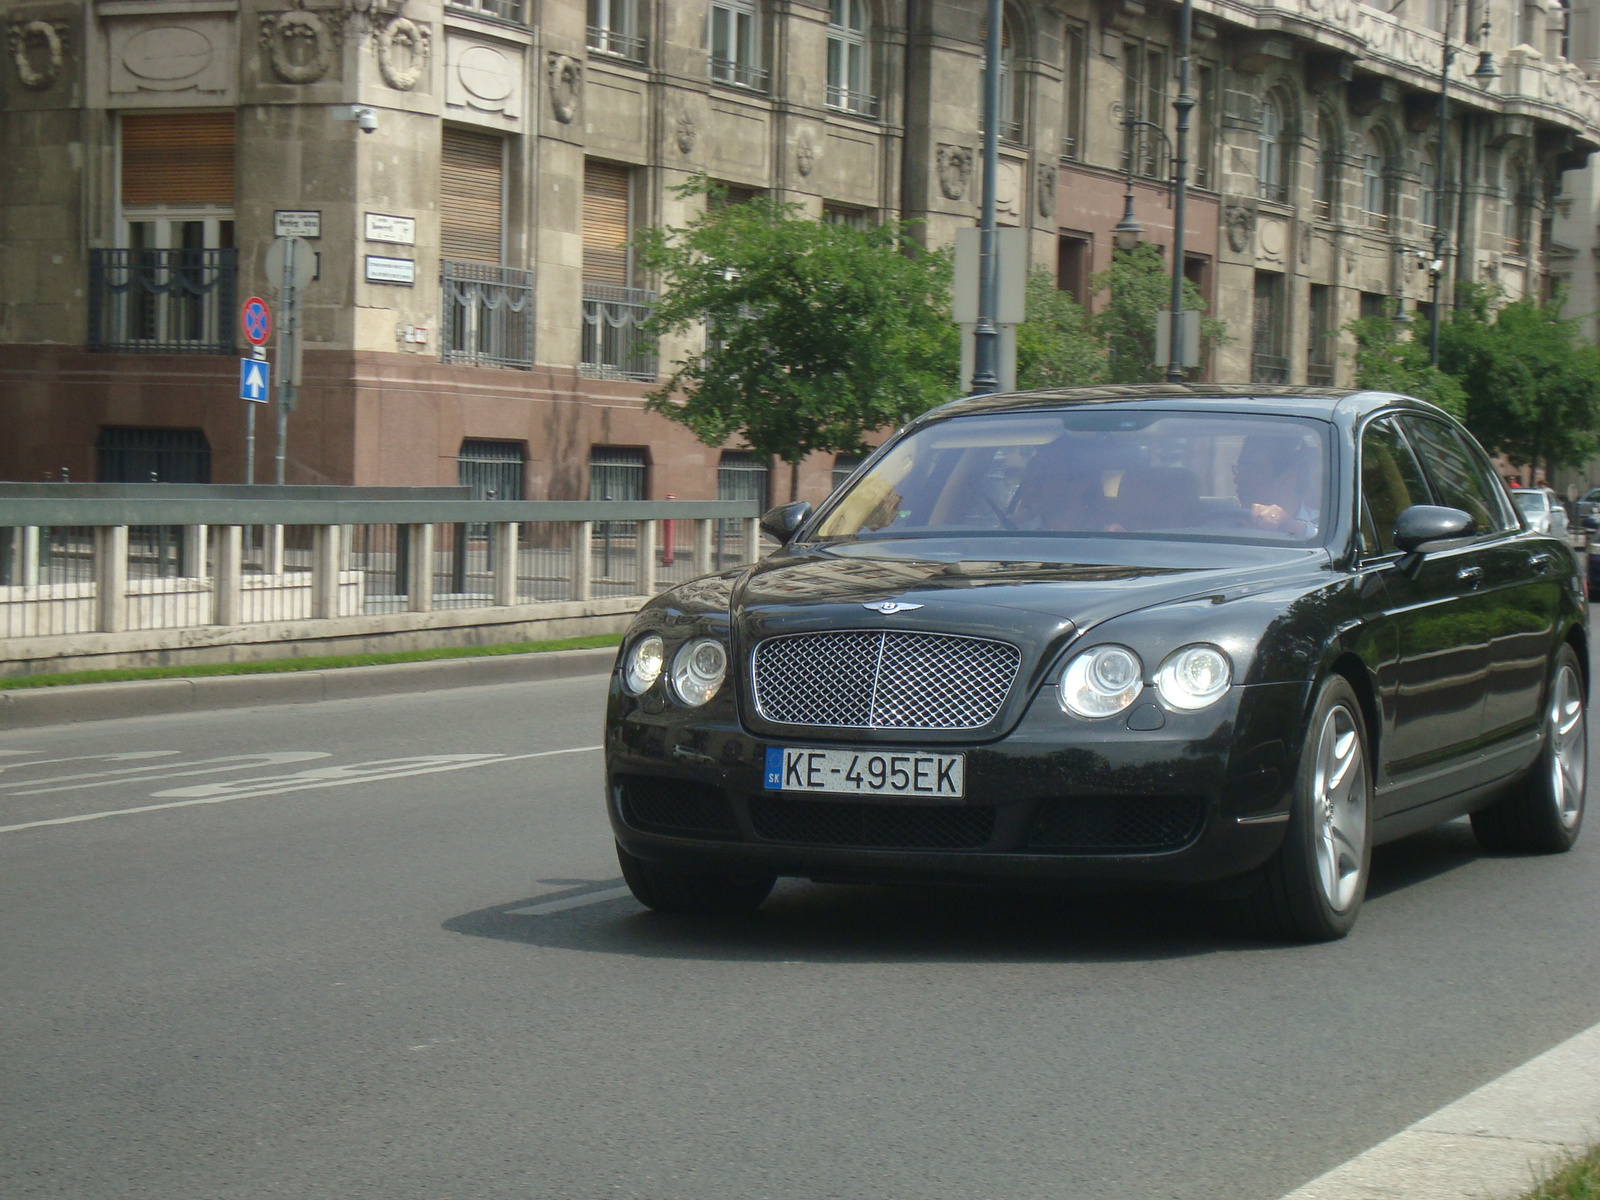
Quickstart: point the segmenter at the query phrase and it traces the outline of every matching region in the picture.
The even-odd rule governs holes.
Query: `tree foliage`
[[[1167,264],[1156,245],[1142,242],[1129,251],[1115,250],[1111,266],[1091,277],[1091,291],[1108,293],[1105,305],[1092,316],[1093,326],[1108,348],[1108,382],[1122,384],[1164,381],[1167,364],[1155,362],[1157,312],[1170,309],[1171,275]],[[1226,339],[1224,323],[1204,315],[1201,320],[1202,352],[1208,352]],[[1183,281],[1184,309],[1206,311],[1206,304],[1193,281]]]
[[[1092,385],[1103,381],[1107,371],[1106,347],[1089,313],[1066,292],[1058,288],[1054,276],[1047,268],[1036,268],[1027,279],[1025,322],[1016,328],[1017,386],[1022,390]]]
[[[757,453],[782,458],[793,466],[812,452],[863,453],[866,435],[955,396],[959,355],[958,334],[949,317],[951,266],[948,255],[924,253],[908,239],[903,224],[890,221],[864,230],[805,218],[798,206],[761,198],[738,204],[719,203],[716,186],[701,177],[678,189],[679,196],[706,195],[707,209],[683,227],[643,229],[634,240],[639,263],[662,280],[664,292],[646,331],[656,336],[683,333],[703,324],[709,334],[705,349],[685,354],[664,384],[647,395],[648,407],[686,425],[704,443],[718,446],[737,434]]]
[[[1411,336],[1408,326],[1390,316],[1374,315],[1353,320],[1346,328],[1355,336],[1357,347],[1354,357],[1357,387],[1408,395],[1435,403],[1459,418],[1466,417],[1466,394],[1454,376],[1429,364],[1429,348],[1421,338]]]

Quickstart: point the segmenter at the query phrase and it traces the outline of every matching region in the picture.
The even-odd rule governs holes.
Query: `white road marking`
[[[503,910],[502,915],[540,916],[622,898],[631,895],[630,889],[625,885],[534,904],[513,910]]]
[[[348,774],[370,764],[357,764],[345,769],[342,777],[327,778],[326,773],[304,772],[297,776],[282,776],[256,781],[235,781],[243,784],[269,782],[272,786],[249,791],[221,791],[194,798],[171,800],[167,802],[28,822],[0,827],[0,834],[47,826],[64,825],[115,817],[201,805],[224,803],[235,799],[380,781],[412,775],[418,775],[555,756],[599,751],[603,747],[596,745],[514,755],[472,756],[436,756],[428,760],[433,765],[385,774]],[[172,792],[153,794],[159,796],[199,789],[176,789]],[[326,752],[307,753],[307,757],[326,757]],[[379,760],[389,763],[414,760]],[[452,760],[441,763],[441,757]],[[298,783],[286,782],[298,778]]]
[[[5,771],[71,762],[90,760],[117,761],[130,761],[160,757],[169,757],[181,753],[176,750],[146,750],[104,754],[81,755],[54,759],[34,759],[24,762],[19,762],[0,765],[0,771]],[[26,751],[0,751],[7,756],[25,755],[31,753]]]
[[[53,785],[12,791],[11,796],[28,796],[114,786],[131,782],[136,783],[247,769],[329,757],[330,751],[281,751],[226,756],[183,764],[170,764],[36,780],[20,780],[0,787],[15,788],[35,783],[47,783]],[[197,769],[169,770],[174,766],[192,767]],[[145,773],[142,778],[129,779],[134,773]],[[63,779],[81,781],[62,784]],[[152,771],[162,772],[154,775],[146,774]]]
[[[1568,1152],[1579,1153],[1600,1138],[1600,1025],[1594,1026],[1430,1115],[1369,1150],[1288,1194],[1283,1200],[1458,1200],[1491,1195],[1520,1195],[1533,1185],[1533,1172]]]

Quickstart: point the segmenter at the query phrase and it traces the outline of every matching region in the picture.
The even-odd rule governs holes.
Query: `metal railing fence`
[[[654,383],[657,378],[656,340],[641,329],[652,313],[657,294],[651,290],[622,287],[585,281],[583,286],[581,368],[584,374],[594,377],[623,379]]]
[[[532,603],[642,596],[713,570],[755,560],[761,551],[756,501],[519,501],[471,499],[469,487],[413,489],[207,485],[0,484],[0,639],[362,617],[390,613],[502,607]]]
[[[229,249],[90,249],[87,348],[92,352],[130,352],[180,354],[229,354],[233,352],[238,250]]]
[[[441,355],[443,362],[528,369],[533,363],[533,280],[532,271],[453,260],[441,260]]]

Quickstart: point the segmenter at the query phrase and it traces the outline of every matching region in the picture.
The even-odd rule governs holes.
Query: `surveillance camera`
[[[364,133],[374,133],[378,127],[378,122],[375,112],[369,108],[363,108],[356,114],[356,122],[360,130]]]

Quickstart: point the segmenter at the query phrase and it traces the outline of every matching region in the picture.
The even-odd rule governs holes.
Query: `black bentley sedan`
[[[1586,767],[1587,613],[1582,578],[1570,547],[1528,528],[1479,445],[1441,409],[1394,394],[1194,385],[1064,390],[960,399],[900,430],[818,509],[786,504],[762,520],[783,549],[758,564],[684,583],[649,602],[626,633],[612,681],[605,736],[608,806],[625,878],[640,901],[661,911],[726,911],[759,906],[779,875],[845,881],[1113,880],[1220,885],[1264,931],[1309,940],[1343,936],[1365,897],[1372,846],[1468,813],[1479,841],[1499,851],[1562,852],[1580,832]]]

